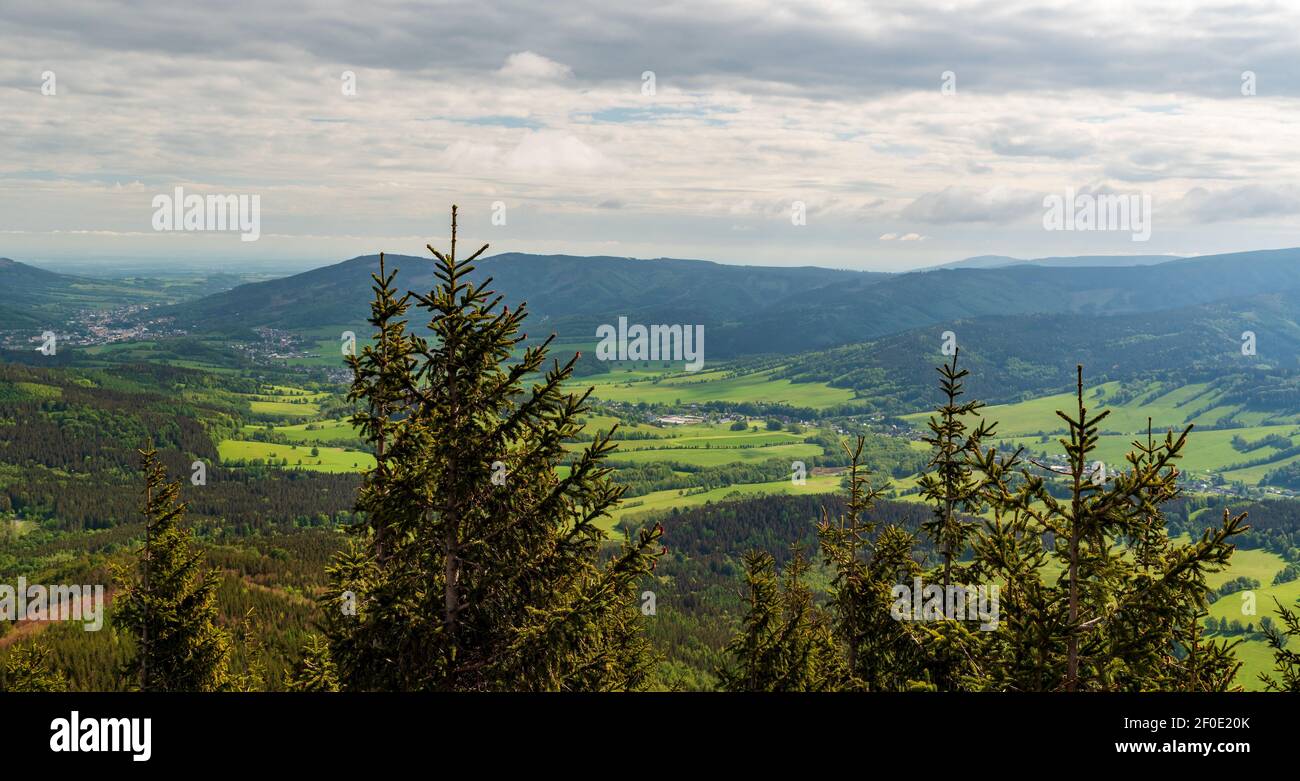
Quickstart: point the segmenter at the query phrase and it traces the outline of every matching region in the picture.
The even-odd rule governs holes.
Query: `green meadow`
[[[346,418],[328,421],[319,421],[275,426],[274,431],[279,434],[294,442],[320,442],[325,443],[337,441],[349,441],[359,436]],[[253,425],[246,425],[243,430],[248,431],[262,430],[264,427]]]
[[[711,502],[755,496],[782,494],[811,494],[834,493],[841,490],[841,477],[837,475],[808,476],[803,485],[796,485],[789,479],[764,483],[740,484],[693,493],[689,489],[660,491],[625,499],[617,510],[598,524],[610,531],[619,521],[679,508],[683,509],[701,506]]]
[[[324,392],[316,392],[290,386],[269,385],[262,388],[256,393],[243,393],[237,395],[249,405],[250,411],[256,415],[297,419],[314,417],[320,414],[320,403],[330,395]]]
[[[600,400],[664,405],[702,403],[713,401],[780,403],[798,407],[823,409],[852,401],[855,396],[851,390],[830,387],[822,383],[795,383],[785,379],[772,379],[771,371],[735,376],[724,370],[707,370],[694,373],[671,374],[666,376],[660,371],[616,371],[610,374],[575,379],[567,385],[572,390],[584,390],[590,386],[595,388],[592,395]]]
[[[1257,549],[1238,549],[1233,554],[1229,570],[1207,576],[1207,584],[1215,588],[1230,580],[1243,576],[1257,579],[1262,586],[1254,591],[1254,615],[1243,612],[1248,606],[1241,593],[1230,594],[1219,599],[1209,607],[1209,616],[1215,619],[1238,620],[1244,626],[1253,624],[1258,628],[1261,617],[1268,616],[1277,622],[1275,598],[1285,605],[1294,606],[1300,598],[1300,580],[1273,586],[1272,582],[1275,574],[1285,566],[1285,561],[1274,553]],[[1235,646],[1235,653],[1243,665],[1236,680],[1246,690],[1258,690],[1264,688],[1258,674],[1272,672],[1274,656],[1263,639],[1248,639]],[[1217,637],[1217,639],[1236,640],[1237,636]]]
[[[671,462],[701,467],[716,466],[737,462],[760,461],[775,458],[794,460],[806,459],[823,454],[822,448],[814,444],[799,443],[775,445],[760,447],[738,447],[642,449],[617,450],[608,457],[610,461],[640,464],[664,462]]]
[[[261,460],[265,461],[287,459],[289,463],[283,468],[330,472],[347,472],[373,468],[375,461],[371,454],[337,447],[320,446],[315,448],[319,454],[311,456],[312,445],[285,445],[239,440],[227,439],[219,442],[218,451],[222,462]]]
[[[1145,433],[1149,416],[1154,430],[1180,429],[1191,423],[1202,428],[1211,427],[1221,419],[1229,416],[1243,426],[1254,427],[1295,425],[1300,422],[1300,412],[1290,415],[1274,415],[1245,411],[1218,403],[1217,394],[1202,383],[1171,389],[1152,384],[1140,387],[1132,397],[1120,402],[1115,401],[1116,396],[1126,390],[1116,381],[1085,390],[1085,405],[1091,412],[1109,409],[1110,413],[1102,424],[1102,431],[1128,434]],[[1008,438],[1066,431],[1064,423],[1056,414],[1057,410],[1072,411],[1077,403],[1073,393],[1060,393],[1011,404],[991,405],[982,410],[982,417],[998,422],[997,433]],[[922,428],[930,413],[922,412],[904,416],[912,424]]]
[[[1295,425],[1286,425],[1224,430],[1192,430],[1182,456],[1177,462],[1180,469],[1193,474],[1218,473],[1230,480],[1240,480],[1248,484],[1257,484],[1266,473],[1295,458],[1272,461],[1263,465],[1239,470],[1225,471],[1228,466],[1262,458],[1269,458],[1281,452],[1279,448],[1268,445],[1246,453],[1238,452],[1230,443],[1236,435],[1255,441],[1270,434],[1279,434],[1287,438],[1296,433],[1295,443],[1300,444],[1300,433]],[[1127,453],[1133,450],[1135,441],[1146,442],[1146,432],[1139,434],[1108,434],[1100,435],[1094,457],[1108,464],[1123,465]],[[1022,445],[1033,450],[1045,450],[1049,453],[1064,452],[1058,441],[1061,435],[1048,435],[1048,442],[1043,442],[1041,437],[1002,438],[996,441],[1001,445],[1015,446]],[[1152,432],[1157,441],[1163,441],[1165,430]]]
[[[1285,448],[1268,445],[1243,453],[1231,446],[1235,436],[1252,441],[1277,434],[1300,446],[1300,426],[1292,419],[1300,416],[1268,416],[1258,413],[1246,413],[1218,404],[1214,394],[1204,385],[1192,385],[1167,391],[1154,385],[1118,404],[1113,399],[1120,390],[1120,383],[1107,383],[1085,392],[1085,405],[1092,413],[1107,409],[1111,413],[1103,420],[1095,458],[1109,464],[1123,465],[1135,441],[1146,441],[1149,415],[1152,433],[1160,441],[1168,430],[1178,433],[1189,424],[1195,424],[1179,462],[1180,469],[1193,474],[1218,473],[1228,480],[1256,486],[1268,472],[1294,460],[1296,456],[1280,457]],[[983,418],[997,422],[998,445],[1012,447],[1023,446],[1034,451],[1063,452],[1058,440],[1065,435],[1065,425],[1055,411],[1073,409],[1077,401],[1068,392],[1012,404],[989,406],[982,411]],[[1210,428],[1228,415],[1243,427],[1226,429]],[[915,426],[924,427],[928,412],[904,416]],[[1232,470],[1228,467],[1265,459],[1266,463]]]
[[[802,460],[823,454],[821,446],[804,441],[811,434],[798,434],[787,431],[767,431],[762,421],[748,421],[748,427],[742,431],[732,431],[729,423],[707,423],[660,427],[641,424],[629,427],[620,426],[618,431],[633,431],[652,438],[616,440],[617,448],[609,456],[609,461],[638,464],[669,462],[699,467],[717,466],[726,464],[773,459]],[[587,430],[591,432],[609,430],[615,419],[594,417],[587,419]],[[587,443],[576,442],[566,446],[572,451],[582,450]]]

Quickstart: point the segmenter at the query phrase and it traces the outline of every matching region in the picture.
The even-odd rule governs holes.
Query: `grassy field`
[[[1298,460],[1300,456],[1292,456],[1261,465],[1221,472],[1224,478],[1231,481],[1239,481],[1251,485],[1258,485],[1268,472],[1293,463]]]
[[[1240,470],[1224,471],[1227,466],[1276,455],[1281,450],[1270,445],[1243,454],[1232,447],[1231,441],[1236,435],[1254,441],[1270,434],[1279,434],[1285,437],[1296,434],[1296,442],[1300,444],[1300,432],[1292,425],[1223,430],[1193,430],[1183,451],[1183,456],[1178,462],[1180,469],[1192,473],[1220,473],[1229,480],[1240,480],[1249,484],[1257,484],[1264,475],[1294,457]],[[1146,435],[1142,434],[1109,434],[1100,436],[1094,458],[1109,464],[1122,465],[1126,454],[1131,451],[1135,440],[1145,441]],[[1058,441],[1060,435],[1048,435],[1048,442],[1043,442],[1042,437],[1022,438],[1006,438],[997,440],[1000,445],[1023,445],[1032,450],[1045,450],[1049,453],[1064,453]],[[1156,431],[1155,436],[1158,442],[1163,439],[1164,431]]]
[[[611,461],[641,464],[661,462],[672,462],[703,467],[776,458],[795,460],[806,459],[823,454],[821,446],[805,442],[806,437],[815,432],[799,434],[788,431],[769,431],[758,421],[750,421],[749,427],[741,431],[732,431],[730,421],[663,427],[640,425],[629,427],[620,426],[620,431],[636,431],[653,438],[617,440],[617,449],[610,454]],[[588,430],[607,430],[615,422],[610,418],[588,419]],[[568,449],[577,451],[585,447],[587,443],[572,443]]]
[[[1263,585],[1254,591],[1256,615],[1249,615],[1242,613],[1245,604],[1240,593],[1227,595],[1210,606],[1209,614],[1214,619],[1238,620],[1244,625],[1255,624],[1257,628],[1261,617],[1269,616],[1276,620],[1274,597],[1284,605],[1294,606],[1300,595],[1300,580],[1272,586],[1273,576],[1286,565],[1282,558],[1268,551],[1239,549],[1233,553],[1229,570],[1207,576],[1207,582],[1212,587],[1217,587],[1234,578],[1244,576],[1258,580]],[[1251,639],[1240,643],[1234,651],[1243,664],[1236,681],[1247,690],[1257,690],[1263,687],[1258,679],[1259,673],[1272,672],[1273,660],[1271,651],[1264,641]]]
[[[747,448],[800,443],[804,441],[804,436],[787,432],[754,432],[711,432],[692,435],[667,436],[656,439],[638,439],[618,440],[618,451],[622,452],[647,449],[728,448]]]
[[[238,460],[250,461],[255,459],[270,460],[288,459],[288,465],[284,468],[329,472],[342,472],[359,471],[373,467],[375,463],[373,456],[368,453],[335,447],[317,447],[318,455],[311,456],[312,447],[303,445],[297,446],[227,439],[219,443],[218,452],[223,463]]]
[[[688,404],[715,401],[785,403],[793,406],[822,409],[851,401],[854,397],[851,390],[835,388],[819,383],[794,383],[784,379],[772,379],[769,372],[732,377],[719,370],[677,374],[664,377],[662,371],[633,370],[576,379],[567,385],[571,391],[594,386],[593,397],[609,401],[661,404]]]
[[[1204,385],[1194,385],[1167,391],[1154,387],[1119,405],[1110,401],[1120,389],[1118,383],[1107,383],[1085,392],[1085,404],[1091,411],[1110,410],[1110,414],[1102,423],[1096,458],[1108,464],[1122,465],[1135,440],[1145,441],[1148,415],[1157,440],[1169,429],[1179,432],[1189,423],[1195,424],[1179,464],[1182,470],[1194,474],[1218,473],[1227,479],[1255,485],[1269,472],[1297,457],[1277,458],[1285,448],[1267,446],[1243,453],[1231,446],[1235,436],[1254,441],[1276,434],[1300,444],[1300,427],[1285,416],[1274,416],[1266,426],[1264,414],[1240,413],[1217,404]],[[983,410],[983,417],[998,422],[999,444],[1055,454],[1064,452],[1058,441],[1065,432],[1064,422],[1055,414],[1057,410],[1071,411],[1076,403],[1073,394],[1059,394],[1008,405],[994,405]],[[1230,413],[1246,427],[1214,430],[1207,428]],[[913,425],[924,427],[928,412],[905,416]],[[1268,463],[1234,470],[1227,467],[1261,459],[1270,459]]]
[[[686,490],[671,490],[655,492],[626,499],[610,518],[602,519],[600,524],[609,531],[619,520],[680,508],[698,507],[710,502],[718,502],[725,499],[764,495],[833,493],[841,490],[841,477],[836,475],[809,476],[803,485],[796,485],[789,479],[764,483],[739,484],[691,494]]]
[[[359,355],[374,329],[365,323],[324,326],[303,331],[301,335],[311,343],[304,351],[304,356],[283,359],[286,366],[346,367],[346,360],[342,351],[342,334],[347,331],[352,331],[356,337],[356,350]]]
[[[312,417],[320,414],[319,406],[313,403],[300,403],[259,399],[249,400],[251,411],[256,414],[289,417]]]
[[[256,393],[245,393],[237,395],[249,404],[251,412],[258,415],[295,419],[314,417],[320,414],[319,402],[329,397],[328,393],[310,391],[306,389],[288,386],[269,385],[262,388]]]
[[[716,466],[731,463],[765,460],[775,458],[794,460],[805,459],[823,454],[822,447],[813,444],[800,443],[775,445],[763,447],[738,447],[647,449],[617,450],[609,456],[611,461],[641,464],[661,462],[672,462],[701,467]]]
[[[1203,428],[1213,425],[1221,418],[1231,415],[1244,426],[1293,426],[1300,421],[1300,413],[1292,415],[1271,415],[1239,411],[1236,407],[1221,406],[1206,385],[1193,385],[1167,390],[1154,385],[1148,385],[1126,402],[1116,403],[1113,398],[1121,391],[1120,383],[1111,382],[1085,390],[1085,405],[1091,411],[1110,410],[1110,414],[1102,424],[1103,431],[1130,434],[1146,431],[1149,416],[1155,429],[1181,428],[1191,423]],[[1065,424],[1056,414],[1056,410],[1073,411],[1077,403],[1073,393],[1062,393],[1011,404],[989,406],[982,411],[984,417],[998,422],[998,434],[1004,437],[1018,437],[1043,433],[1065,432]],[[921,428],[930,413],[922,412],[903,417]]]
[[[326,443],[340,441],[349,441],[359,436],[346,418],[328,421],[319,421],[287,425],[274,426],[274,431],[284,436],[292,442],[317,442]],[[246,425],[243,430],[248,431],[264,430],[263,426]]]

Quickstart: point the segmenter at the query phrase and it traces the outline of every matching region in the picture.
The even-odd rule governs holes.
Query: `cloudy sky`
[[[855,0],[632,3],[606,0],[481,0],[466,3],[293,1],[223,4],[105,0],[16,1],[0,17],[0,255],[22,259],[129,258],[219,263],[302,259],[323,263],[380,250],[415,254],[446,235],[449,204],[461,204],[463,236],[501,251],[714,259],[722,262],[901,270],[977,255],[1192,254],[1300,245],[1300,39],[1300,6],[1294,3],[946,2]],[[245,243],[234,233],[156,232],[152,199],[179,186],[191,194],[260,195],[261,238]],[[1127,231],[1045,231],[1044,196],[1075,192],[1149,195],[1154,210],[1150,240],[1135,243]],[[498,201],[506,224],[491,221]],[[802,203],[805,225],[791,218]]]

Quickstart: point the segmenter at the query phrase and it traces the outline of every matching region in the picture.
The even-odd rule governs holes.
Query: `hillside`
[[[1124,267],[1018,265],[987,269],[954,269],[891,275],[808,267],[790,268],[735,266],[695,260],[637,260],[622,258],[505,254],[480,262],[477,277],[490,277],[507,302],[527,301],[537,323],[570,338],[592,338],[596,326],[626,315],[634,323],[701,323],[708,326],[708,356],[719,358],[768,353],[793,354],[867,341],[920,328],[986,316],[1051,315],[1110,316],[1164,310],[1300,289],[1300,248],[1227,254]],[[248,285],[162,310],[180,327],[199,332],[227,332],[261,326],[293,330],[364,321],[376,256],[365,256],[282,279]],[[424,289],[432,283],[430,264],[423,258],[389,255],[390,265],[403,269],[398,283],[408,289]]]
[[[640,260],[626,258],[506,253],[476,262],[475,279],[493,278],[493,287],[513,305],[526,300],[536,321],[570,332],[568,336],[590,336],[597,324],[611,322],[621,315],[644,322],[723,323],[770,307],[775,303],[806,291],[845,285],[868,286],[889,275],[808,267],[789,268],[732,266],[705,261],[672,259]],[[378,255],[360,257],[286,278],[247,285],[162,311],[184,327],[210,332],[266,326],[289,330],[363,321],[367,317],[372,273],[378,270]],[[398,283],[403,289],[424,290],[433,285],[432,266],[427,258],[399,255],[386,255],[389,269],[400,269]]]
[[[73,318],[86,311],[124,305],[166,301],[167,297],[157,284],[142,280],[136,282],[93,278],[57,273],[7,258],[0,258],[0,288],[5,299],[0,305],[0,330],[62,329]]]
[[[982,255],[922,269],[926,271],[960,268],[999,268],[1016,265],[1032,265],[1054,267],[1115,267],[1152,265],[1180,259],[1177,255],[1158,255],[1108,256],[1102,255],[1061,257],[1048,257],[1032,259],[1026,259],[997,255]]]
[[[1300,346],[1300,288],[1172,309],[1098,317],[1085,314],[989,315],[918,328],[830,350],[799,355],[775,376],[801,382],[820,382],[857,391],[888,413],[928,408],[935,363],[941,360],[942,333],[950,329],[956,334],[964,365],[973,372],[967,388],[972,396],[993,403],[1010,402],[1072,388],[1076,364],[1086,365],[1090,382],[1156,380],[1170,384],[1212,382],[1235,403],[1253,409],[1280,412],[1300,405],[1300,384],[1295,375]],[[1241,334],[1248,329],[1256,333],[1257,355],[1246,356],[1241,353]]]

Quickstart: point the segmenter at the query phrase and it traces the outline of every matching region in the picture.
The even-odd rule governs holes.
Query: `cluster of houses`
[[[664,425],[687,425],[704,423],[705,419],[701,416],[691,415],[668,415],[655,418],[655,422]]]

